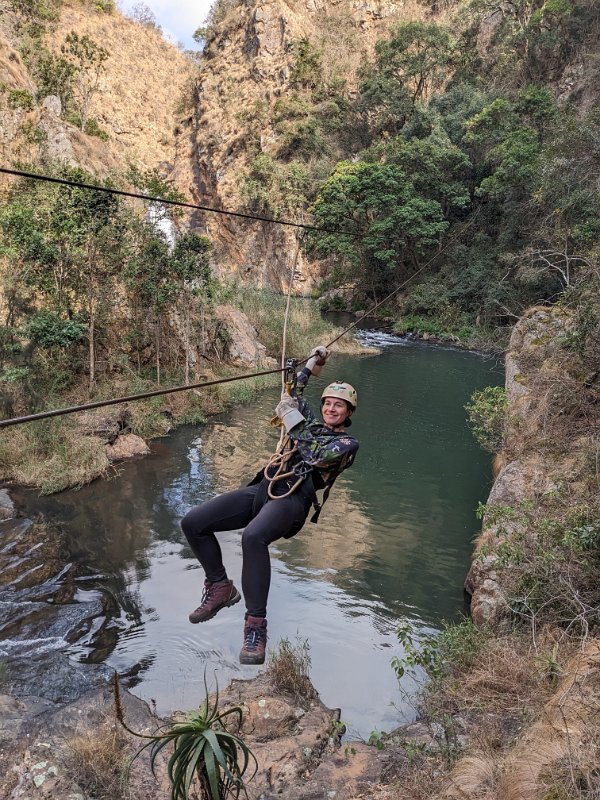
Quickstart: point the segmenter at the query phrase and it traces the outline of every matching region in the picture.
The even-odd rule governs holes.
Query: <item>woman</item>
[[[358,448],[358,441],[346,432],[357,405],[356,391],[348,383],[338,382],[326,386],[321,399],[321,422],[301,395],[311,375],[318,375],[329,354],[325,347],[316,347],[299,375],[291,395],[285,394],[275,410],[290,438],[294,451],[284,470],[295,474],[278,480],[268,479],[274,473],[263,469],[249,485],[214,498],[192,509],[182,520],[181,526],[190,546],[205,571],[204,590],[200,606],[188,616],[191,623],[208,621],[222,608],[234,605],[241,597],[232,580],[228,579],[215,532],[242,529],[242,590],[246,606],[243,643],[239,661],[244,664],[264,664],[267,635],[267,603],[271,573],[268,547],[273,541],[294,536],[303,527],[312,504],[317,509],[311,520],[316,522],[320,509],[315,492],[324,488],[324,503],[337,476],[352,464]]]

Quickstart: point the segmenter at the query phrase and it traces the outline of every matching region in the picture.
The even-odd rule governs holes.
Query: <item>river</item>
[[[312,680],[326,706],[340,707],[350,735],[368,737],[372,730],[389,730],[415,717],[409,698],[416,688],[410,675],[399,686],[389,661],[402,652],[394,631],[400,619],[408,619],[417,637],[464,613],[463,583],[479,524],[474,514],[478,503],[486,499],[491,483],[491,458],[478,447],[468,427],[464,406],[475,389],[502,382],[502,368],[497,360],[464,351],[405,340],[382,333],[362,331],[361,338],[382,348],[380,356],[335,356],[320,380],[313,379],[306,395],[316,403],[326,380],[342,378],[357,386],[360,404],[351,429],[362,444],[354,466],[339,478],[317,526],[310,523],[295,538],[272,547],[273,576],[269,604],[269,646],[272,651],[282,638],[310,644]],[[210,685],[225,686],[232,677],[252,677],[257,669],[238,664],[243,612],[242,604],[224,610],[210,622],[192,627],[186,616],[200,601],[203,575],[185,542],[177,522],[191,506],[249,479],[275,445],[278,433],[268,425],[277,397],[277,390],[263,392],[256,401],[195,428],[185,427],[153,443],[151,457],[119,466],[119,476],[44,499],[28,492],[23,499],[27,516],[38,513],[61,526],[65,536],[65,560],[77,564],[86,582],[72,600],[109,598],[83,636],[70,636],[64,646],[71,661],[100,664],[118,670],[135,693],[154,704],[159,714],[194,707],[202,699],[204,670]],[[226,567],[238,586],[241,569],[240,532],[221,535]]]

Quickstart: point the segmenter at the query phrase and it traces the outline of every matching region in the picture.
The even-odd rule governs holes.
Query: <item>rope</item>
[[[298,239],[295,255],[290,273],[287,296],[282,337],[282,342],[281,365],[282,371],[285,367],[287,347],[287,332],[292,290],[294,282],[301,244],[301,240]],[[285,377],[282,373],[282,389],[285,389]]]
[[[0,167],[0,173],[12,176],[20,177],[67,186],[111,194],[119,196],[159,203],[245,219],[276,224],[318,232],[343,235],[359,238],[361,234],[334,229],[315,226],[283,219],[279,219],[207,206],[138,193],[130,192],[109,187],[96,185],[19,170]]]
[[[122,403],[174,393],[191,389],[203,388],[225,383],[262,376],[280,373],[280,368],[265,371],[241,375],[204,382],[163,389],[102,401],[97,401],[85,404],[47,411],[25,416],[8,419],[0,420],[0,428],[4,428],[33,421],[69,414]]]

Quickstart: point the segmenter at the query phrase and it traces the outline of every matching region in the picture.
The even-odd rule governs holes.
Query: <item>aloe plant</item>
[[[150,748],[150,765],[154,775],[157,757],[164,748],[172,743],[173,751],[166,766],[171,787],[171,800],[188,800],[193,780],[198,779],[202,800],[225,800],[229,798],[239,798],[241,794],[247,795],[244,777],[253,761],[254,771],[250,779],[257,773],[257,760],[238,733],[230,732],[229,726],[240,732],[243,716],[242,709],[238,706],[219,711],[218,706],[218,687],[213,704],[209,703],[208,688],[204,679],[206,696],[198,711],[185,721],[173,723],[168,729],[153,735],[140,734],[132,730],[125,724],[119,697],[118,682],[115,677],[115,699],[119,721],[131,734],[150,740],[139,749],[134,758],[138,757],[144,750]]]

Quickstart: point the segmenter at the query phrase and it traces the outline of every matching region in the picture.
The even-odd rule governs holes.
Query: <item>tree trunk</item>
[[[89,393],[91,395],[95,382],[95,318],[93,310],[90,311],[89,334]]]
[[[189,356],[190,340],[189,330],[190,328],[190,298],[188,293],[186,291],[184,309],[185,317],[184,335],[185,353],[185,384],[189,384],[190,380],[190,360]]]
[[[161,384],[160,361],[160,317],[157,317],[155,328],[155,337],[156,359],[156,375],[157,385],[160,386]]]

